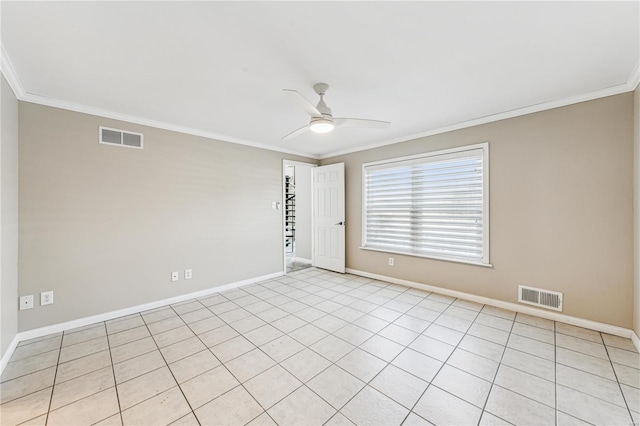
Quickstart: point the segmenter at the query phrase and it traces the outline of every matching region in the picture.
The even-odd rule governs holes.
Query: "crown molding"
[[[18,100],[92,115],[137,124],[206,138],[224,142],[237,144],[262,149],[295,155],[318,160],[317,156],[302,152],[251,141],[241,139],[215,133],[178,125],[135,116],[73,103],[69,102],[37,95],[27,93]]]
[[[637,64],[634,71],[626,83],[574,96],[552,101],[540,103],[475,119],[446,126],[383,142],[376,143],[361,147],[337,151],[327,154],[320,155],[321,160],[352,153],[399,143],[471,127],[548,110],[597,99],[629,92],[634,90],[638,83],[639,71]]]
[[[93,107],[47,97],[26,92],[4,47],[0,44],[1,55],[0,59],[1,69],[18,100],[68,110],[137,124],[215,140],[242,145],[314,159],[320,159],[317,155],[302,152],[251,141],[178,125],[154,120]]]
[[[112,119],[133,123],[166,130],[203,137],[211,139],[300,156],[313,159],[325,159],[333,157],[413,140],[425,137],[493,122],[583,102],[628,92],[633,90],[628,82],[623,84],[559,100],[542,103],[483,117],[382,142],[320,155],[301,152],[250,141],[165,122],[158,121],[60,100],[37,95],[22,91],[23,95],[15,94],[19,100]]]
[[[12,89],[17,99],[21,99],[25,95],[25,91],[23,86],[8,55],[5,50],[3,45],[0,44],[0,69],[2,73],[5,77],[9,85]]]
[[[278,147],[192,128],[116,112],[46,97],[26,92],[4,47],[0,44],[1,57],[0,66],[1,70],[15,94],[19,100],[73,111],[152,127],[232,143],[319,160],[404,142],[484,124],[588,101],[629,92],[635,90],[640,81],[640,59],[639,59],[626,82],[621,84],[570,97],[532,105],[450,125],[406,136],[364,146],[335,151],[325,154],[317,155]]]
[[[639,59],[629,77],[626,84],[628,85],[629,91],[634,91],[637,87],[640,81],[640,59]]]

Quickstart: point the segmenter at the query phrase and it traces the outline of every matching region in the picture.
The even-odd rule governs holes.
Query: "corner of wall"
[[[1,102],[0,111],[1,132],[0,139],[0,149],[1,153],[0,170],[1,195],[0,200],[0,309],[2,313],[0,324],[0,342],[1,370],[5,366],[17,344],[18,318],[17,302],[18,292],[18,101],[6,79],[3,72],[0,85]]]
[[[634,94],[634,181],[633,185],[634,191],[634,284],[634,296],[633,327],[636,337],[640,336],[640,85],[637,85]],[[635,343],[640,346],[637,344],[638,340],[636,339]]]

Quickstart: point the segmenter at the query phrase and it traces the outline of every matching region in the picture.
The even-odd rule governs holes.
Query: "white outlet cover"
[[[174,282],[179,280],[179,271],[173,271],[171,275],[171,281]]]
[[[54,292],[52,291],[48,291],[46,292],[41,292],[41,306],[52,304],[54,303]]]
[[[20,310],[31,309],[34,307],[34,299],[33,295],[27,295],[29,296],[24,296],[20,297]]]
[[[394,266],[394,258],[390,257],[388,262],[389,266]]]
[[[192,269],[186,269],[184,273],[185,279],[185,280],[193,278],[192,277]]]

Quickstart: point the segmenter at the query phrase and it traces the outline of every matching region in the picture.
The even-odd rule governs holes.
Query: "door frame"
[[[286,232],[285,229],[285,206],[286,202],[285,197],[285,170],[286,166],[302,166],[311,168],[318,167],[318,164],[309,163],[298,161],[283,159],[282,164],[281,212],[281,228],[282,232],[281,239],[281,251],[283,258],[283,272],[285,276],[287,273],[287,263],[285,239]],[[311,245],[312,249],[311,254],[312,266],[315,261],[315,253],[313,249],[314,245],[314,218],[312,213],[311,224]],[[311,196],[311,212],[313,212],[313,196]],[[311,181],[312,193],[313,195],[313,181]]]

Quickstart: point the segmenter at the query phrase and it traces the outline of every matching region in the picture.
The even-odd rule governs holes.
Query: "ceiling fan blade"
[[[288,134],[282,138],[282,140],[286,140],[294,138],[304,133],[309,130],[310,125],[308,124]]]
[[[315,106],[297,91],[290,89],[283,89],[283,93],[284,92],[295,102],[300,106],[312,117],[322,117],[322,115]]]
[[[386,128],[392,123],[384,121],[364,119],[348,118],[335,118],[334,123],[336,127],[349,127],[372,128]]]

